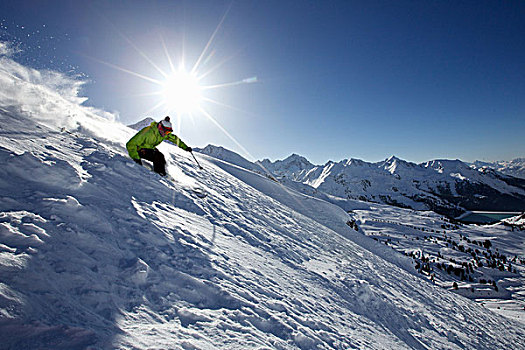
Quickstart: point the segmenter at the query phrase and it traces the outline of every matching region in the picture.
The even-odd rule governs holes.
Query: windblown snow
[[[399,215],[399,208],[346,200],[347,210],[355,210],[355,216],[328,201],[308,196],[246,169],[203,155],[197,155],[204,169],[200,171],[189,154],[167,143],[159,147],[166,156],[173,181],[166,180],[129,160],[124,145],[135,131],[117,122],[109,113],[83,106],[78,94],[81,84],[77,79],[54,72],[41,72],[19,65],[7,56],[0,58],[0,317],[1,349],[426,349],[494,349],[525,348],[525,327],[518,319],[501,316],[471,300],[435,284],[417,274],[411,259],[348,226],[353,217],[368,230],[378,229],[373,220]],[[195,196],[191,189],[198,187],[208,193],[205,199]],[[410,220],[418,221],[417,213]]]

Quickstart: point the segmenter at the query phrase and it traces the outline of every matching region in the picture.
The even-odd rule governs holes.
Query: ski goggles
[[[168,128],[164,127],[160,122],[158,126],[159,132],[160,132],[162,136],[167,135],[173,132],[173,130],[172,128]]]

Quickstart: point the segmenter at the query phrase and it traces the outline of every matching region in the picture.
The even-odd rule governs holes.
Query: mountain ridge
[[[490,162],[478,161],[474,161],[471,165],[477,168],[490,168],[502,173],[508,175],[520,178],[525,180],[525,157],[519,157],[521,158],[516,158],[510,161],[498,161]]]
[[[303,156],[292,154],[283,160],[271,161],[267,159],[253,163],[243,158],[241,162],[225,155],[222,159],[257,172],[259,166],[265,169],[281,182],[285,179],[302,183],[327,194],[349,199],[358,199],[395,205],[420,210],[432,210],[450,217],[456,217],[469,210],[516,211],[525,211],[525,180],[513,177],[485,167],[477,168],[457,159],[437,159],[417,164],[392,156],[383,161],[372,163],[357,159],[347,159],[337,162],[330,161],[323,165],[314,165]],[[202,152],[213,156],[212,147]]]

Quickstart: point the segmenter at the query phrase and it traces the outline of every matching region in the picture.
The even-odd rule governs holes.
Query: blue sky
[[[15,59],[38,68],[49,68],[84,74],[89,81],[83,92],[89,99],[88,104],[119,113],[121,121],[128,124],[149,116],[159,119],[165,114],[161,109],[152,110],[160,97],[150,95],[160,87],[147,79],[164,80],[160,71],[170,72],[169,57],[176,66],[184,55],[187,68],[192,66],[205,51],[197,72],[207,74],[200,84],[211,85],[251,81],[205,91],[204,95],[216,103],[205,102],[201,105],[217,123],[200,113],[178,119],[179,135],[189,145],[202,147],[209,143],[225,146],[251,159],[281,159],[292,153],[300,154],[317,164],[348,158],[378,161],[394,155],[410,161],[421,162],[437,158],[458,158],[464,160],[508,160],[525,155],[525,1],[232,1],[3,1],[0,5],[0,39],[18,43],[23,50]]]

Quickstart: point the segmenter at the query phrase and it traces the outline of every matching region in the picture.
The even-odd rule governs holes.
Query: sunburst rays
[[[213,64],[216,57],[216,51],[212,48],[230,12],[232,5],[231,3],[220,19],[196,60],[192,65],[188,64],[186,55],[187,45],[184,28],[182,40],[179,40],[181,47],[181,53],[178,57],[171,54],[176,48],[171,47],[167,44],[166,37],[159,32],[160,46],[159,50],[163,54],[154,58],[110,22],[111,26],[126,43],[143,58],[156,74],[152,76],[144,74],[142,69],[137,71],[106,61],[86,55],[89,58],[99,63],[153,84],[159,88],[148,92],[134,94],[134,97],[155,97],[159,99],[154,101],[144,114],[150,114],[171,115],[178,119],[178,129],[184,121],[194,121],[199,116],[203,116],[214,125],[248,156],[253,158],[250,154],[226,129],[218,120],[207,107],[213,105],[248,114],[253,114],[212,98],[205,94],[211,90],[220,89],[259,82],[256,76],[228,82],[222,82],[203,84],[204,79],[209,80],[212,73],[219,72],[222,67],[237,56],[238,52],[224,58]],[[166,64],[166,68],[159,63],[162,59]]]

